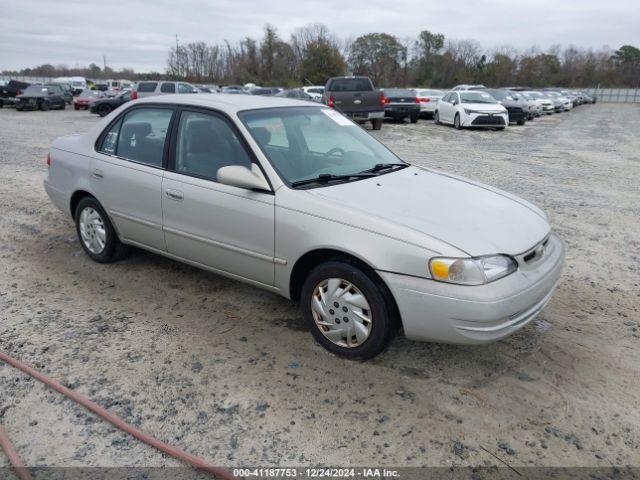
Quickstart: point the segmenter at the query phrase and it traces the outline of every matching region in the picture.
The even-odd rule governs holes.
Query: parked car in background
[[[246,93],[245,89],[241,86],[237,85],[231,85],[227,86],[223,86],[221,90],[221,93],[234,94],[241,94]],[[255,84],[253,88],[256,88]]]
[[[522,101],[526,104],[526,109],[528,116],[528,120],[532,120],[536,117],[539,117],[542,113],[542,102],[534,98],[527,93],[523,91],[513,91],[514,97]]]
[[[555,92],[541,91],[541,94],[548,98],[553,104],[554,106],[554,112],[556,113],[560,113],[564,111],[565,111],[565,107],[564,102],[560,97],[559,95],[555,95],[554,96]]]
[[[515,123],[518,125],[524,125],[527,119],[528,113],[525,111],[527,107],[525,102],[516,99],[512,92],[506,89],[496,89],[472,87],[468,90],[477,91],[482,91],[487,93],[490,95],[506,108],[508,115],[508,121],[511,123]]]
[[[432,116],[436,109],[437,103],[445,94],[443,90],[432,89],[414,88],[413,90],[419,102],[420,108],[420,113],[423,115],[430,115]]]
[[[406,118],[410,119],[411,123],[417,123],[420,115],[420,105],[414,90],[408,89],[388,88],[382,90],[382,102],[384,106],[384,114],[386,118],[390,118],[398,121],[402,121]]]
[[[540,102],[542,113],[549,115],[554,114],[555,110],[554,102],[549,98],[545,95],[538,91],[526,91],[527,94],[536,100]]]
[[[582,92],[582,96],[584,103],[596,104],[595,103],[597,102],[597,96],[594,94],[589,94],[585,92]]]
[[[561,107],[560,111],[570,111],[573,107],[573,102],[568,98],[556,91],[545,90],[544,92],[547,96],[551,97],[554,102],[554,106],[557,106],[557,102],[560,102]]]
[[[128,244],[276,293],[299,303],[305,323],[318,343],[329,351],[350,358],[368,359],[382,352],[400,328],[408,339],[482,345],[515,333],[532,321],[550,300],[561,276],[566,249],[541,209],[515,195],[453,175],[407,164],[371,135],[327,106],[271,97],[200,95],[145,98],[98,123],[88,134],[58,137],[49,151],[45,189],[52,202],[75,221],[79,244],[89,258],[101,264],[118,260]],[[458,92],[462,96],[488,96],[483,92]],[[252,323],[235,320],[238,329],[250,328]],[[286,328],[270,325],[271,336]]]
[[[66,103],[62,89],[57,85],[30,85],[21,94],[17,96],[16,111],[31,110],[41,110],[45,111],[51,109],[65,109]]]
[[[301,88],[294,89],[286,89],[274,95],[277,97],[288,98],[292,98],[301,100],[312,101],[318,101],[314,97],[307,93]]]
[[[114,97],[96,99],[90,106],[89,109],[91,113],[95,113],[102,117],[106,116],[121,105],[131,100],[131,90],[124,90]]]
[[[22,93],[30,85],[29,83],[13,80],[9,80],[0,89],[0,109],[4,106],[16,106],[18,102],[16,97]]]
[[[370,121],[374,130],[380,130],[385,115],[381,92],[375,89],[373,84],[369,77],[363,76],[346,76],[342,77],[333,77],[328,80],[325,86],[325,90],[321,102],[325,104],[357,122],[362,124]]]
[[[106,93],[102,91],[86,89],[78,96],[74,98],[73,105],[75,110],[83,109],[88,110],[90,107],[96,100],[107,97]]]
[[[483,91],[461,90],[447,93],[438,103],[437,109],[434,114],[434,123],[439,124],[444,123],[451,124],[457,129],[468,127],[494,128],[502,131],[508,125],[509,119],[506,108],[497,101],[494,97]]]
[[[267,87],[257,87],[253,89],[248,92],[252,95],[274,95],[277,93],[279,93],[279,89],[275,88]]]
[[[199,90],[200,93],[218,93],[218,87],[215,85],[198,84],[194,86]]]
[[[53,81],[49,82],[49,84],[54,84],[60,86],[64,94],[67,105],[71,105],[73,101],[74,90],[70,83],[66,82],[58,81],[54,79]]]
[[[315,101],[320,102],[322,101],[322,96],[324,92],[324,86],[305,86],[301,88],[305,93],[311,96]]]
[[[460,84],[452,88],[452,91],[471,90],[469,89],[478,88],[486,88],[486,86],[482,84]]]
[[[199,93],[198,89],[194,86],[185,82],[163,81],[140,81],[132,91],[132,99],[142,98],[152,96],[175,94],[195,94]]]

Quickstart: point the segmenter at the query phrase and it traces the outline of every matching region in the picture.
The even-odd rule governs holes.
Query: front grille
[[[504,120],[501,116],[495,115],[496,116],[485,115],[476,117],[472,122],[472,125],[481,126],[504,126],[505,124]]]
[[[523,113],[523,109],[519,107],[507,107],[507,113],[508,111],[509,115],[516,114],[521,114]]]

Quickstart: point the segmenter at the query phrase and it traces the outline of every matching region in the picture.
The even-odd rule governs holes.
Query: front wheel
[[[372,126],[373,130],[381,130],[382,125],[383,123],[383,119],[381,118],[377,118],[372,120]]]
[[[109,105],[105,104],[98,106],[97,112],[100,117],[103,117],[107,115],[111,112],[111,108]]]
[[[304,317],[315,339],[326,349],[336,354],[349,358],[367,359],[375,356],[384,350],[395,333],[392,307],[387,299],[383,286],[378,285],[366,274],[356,266],[342,261],[330,261],[316,267],[305,280],[301,294],[301,304]]]
[[[460,116],[457,112],[454,118],[454,127],[459,130],[462,128],[461,123]]]
[[[119,240],[115,231],[106,213],[98,201],[92,197],[84,197],[79,203],[76,209],[75,214],[76,230],[82,247],[86,254],[93,260],[100,263],[109,263],[118,260],[125,253],[125,248]]]
[[[434,118],[434,122],[436,125],[440,125],[441,124],[440,120],[439,113],[438,111],[435,111],[433,118]]]

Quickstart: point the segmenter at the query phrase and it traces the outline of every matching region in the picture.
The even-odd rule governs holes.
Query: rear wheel
[[[316,267],[305,280],[301,294],[301,304],[304,317],[308,324],[315,339],[326,349],[343,357],[364,359],[371,358],[384,350],[396,331],[392,308],[381,286],[377,285],[367,274],[354,265],[341,261],[330,261]]]
[[[433,116],[434,122],[436,125],[440,125],[441,124],[439,116],[439,112],[437,111],[436,110]]]
[[[109,263],[117,260],[123,256],[125,252],[125,246],[120,242],[114,229],[106,213],[98,201],[92,197],[86,197],[79,201],[75,214],[76,230],[82,247],[86,254],[93,260],[100,263]]]
[[[383,119],[381,118],[377,118],[372,120],[372,126],[373,130],[381,130],[382,125],[383,123]]]
[[[517,125],[521,126],[524,125],[525,125],[526,121],[524,118],[522,119],[517,121]]]
[[[410,122],[415,124],[416,122],[417,124],[420,114],[418,113],[412,113],[410,116]]]
[[[457,112],[454,118],[454,127],[459,130],[460,129],[462,128],[461,123],[459,112],[458,114]]]

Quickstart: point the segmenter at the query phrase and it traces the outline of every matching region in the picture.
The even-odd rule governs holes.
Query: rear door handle
[[[97,178],[98,179],[102,179],[104,176],[104,172],[98,169],[94,169],[92,173],[93,177]]]
[[[182,201],[184,198],[183,193],[177,190],[169,189],[168,188],[165,192],[166,196],[171,199],[177,201]]]

